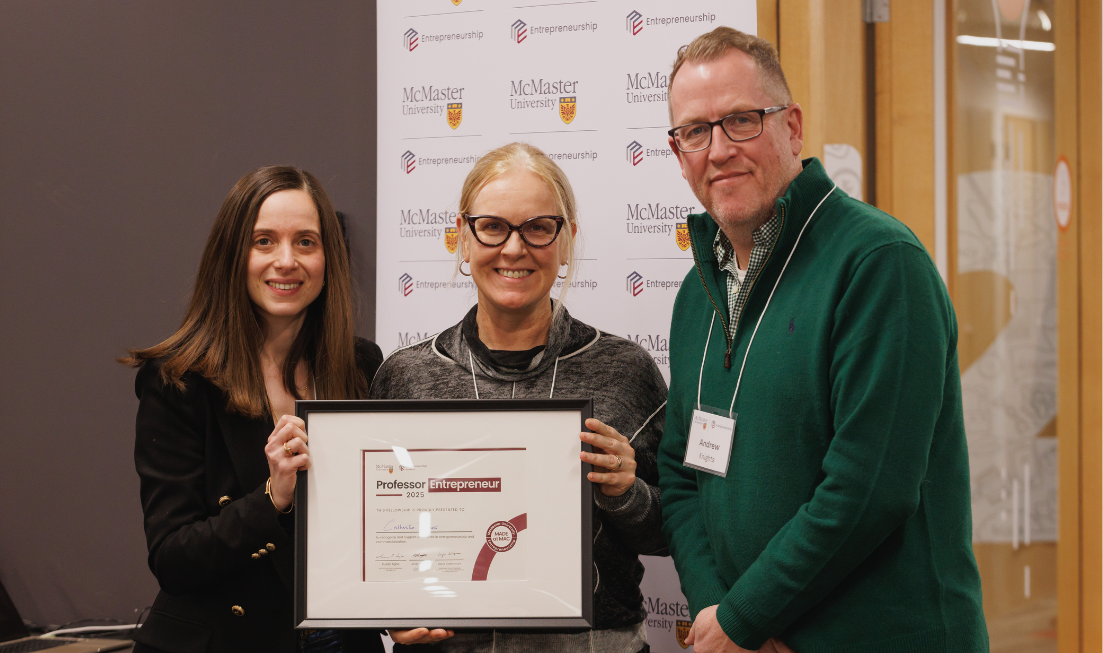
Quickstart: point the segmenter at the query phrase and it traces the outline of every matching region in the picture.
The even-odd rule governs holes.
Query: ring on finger
[[[288,457],[289,456],[290,457],[295,455],[290,448],[289,443],[290,442],[284,442],[286,443],[282,446]]]
[[[619,455],[613,454],[616,459],[616,466],[609,469],[612,472],[616,472],[620,469],[622,464],[622,460]]]

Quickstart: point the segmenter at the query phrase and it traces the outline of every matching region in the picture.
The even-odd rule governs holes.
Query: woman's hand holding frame
[[[635,452],[628,438],[622,435],[614,428],[592,418],[586,421],[586,426],[594,432],[583,432],[579,435],[583,441],[604,452],[600,453],[581,452],[580,456],[582,461],[589,463],[595,467],[595,471],[589,472],[587,476],[590,481],[596,484],[602,493],[608,496],[621,496],[635,484],[637,464],[634,457]]]
[[[309,469],[311,465],[305,421],[293,415],[283,415],[276,424],[268,439],[265,449],[270,473],[270,494],[276,509],[286,513],[294,500],[297,472]]]

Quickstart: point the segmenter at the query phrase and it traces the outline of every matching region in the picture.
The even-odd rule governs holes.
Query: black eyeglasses
[[[677,127],[668,131],[668,135],[673,139],[679,151],[687,153],[700,151],[711,147],[712,135],[715,126],[720,125],[726,136],[734,142],[750,140],[760,135],[763,130],[764,116],[786,109],[789,105],[733,113],[713,122],[691,123]]]
[[[562,216],[538,216],[525,220],[521,224],[515,225],[498,216],[463,214],[464,218],[468,223],[477,241],[485,246],[498,247],[506,243],[513,231],[517,231],[524,242],[530,246],[540,248],[549,246],[555,241],[561,230],[565,220]]]

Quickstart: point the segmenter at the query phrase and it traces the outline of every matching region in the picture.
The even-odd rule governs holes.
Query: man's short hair
[[[690,44],[679,47],[668,84],[668,113],[673,127],[673,114],[671,100],[674,81],[681,66],[687,62],[713,61],[723,56],[730,50],[734,49],[744,52],[754,60],[762,88],[771,99],[779,104],[787,105],[792,103],[792,96],[783,72],[776,48],[768,41],[725,26],[719,26],[712,31],[697,37]]]

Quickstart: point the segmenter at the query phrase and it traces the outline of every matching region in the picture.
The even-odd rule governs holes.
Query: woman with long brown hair
[[[339,221],[326,193],[312,174],[294,167],[274,166],[258,169],[240,178],[223,204],[206,244],[190,304],[181,327],[165,341],[146,349],[133,350],[122,362],[139,368],[134,388],[139,399],[135,453],[151,568],[161,588],[147,620],[136,636],[136,652],[383,650],[376,633],[323,631],[295,634],[292,613],[293,516],[296,473],[311,466],[305,423],[294,415],[295,399],[363,399],[382,357],[376,344],[356,338],[349,261]]]

